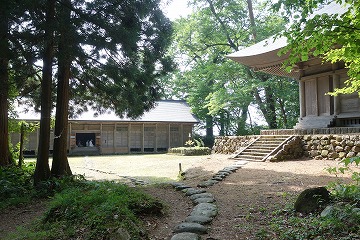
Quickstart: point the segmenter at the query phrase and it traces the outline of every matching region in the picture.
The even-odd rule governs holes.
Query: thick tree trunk
[[[225,120],[226,122],[225,118],[224,113],[222,110],[219,114],[220,116],[220,128],[219,135],[221,136],[225,136],[225,131],[226,133],[225,126]]]
[[[8,73],[9,55],[9,49],[8,36],[9,32],[8,30],[9,26],[8,19],[7,4],[5,1],[4,6],[0,6],[0,166],[5,166],[11,164],[11,157],[9,149],[8,121],[8,111],[9,77]]]
[[[254,92],[256,102],[260,108],[261,111],[270,129],[277,129],[276,114],[276,108],[274,98],[272,92],[271,94],[271,90],[267,89],[264,91],[265,97],[265,101],[263,102],[257,89],[255,89]]]
[[[67,156],[68,125],[68,115],[69,93],[69,84],[72,53],[71,52],[73,40],[71,37],[71,27],[70,18],[71,10],[64,6],[71,6],[71,1],[65,0],[60,13],[61,20],[60,27],[59,52],[58,65],[58,72],[57,101],[56,108],[55,131],[53,158],[51,173],[54,177],[59,177],[72,174],[68,161]]]
[[[237,125],[236,135],[243,135],[247,134],[247,133],[245,129],[248,113],[248,108],[250,104],[246,104],[248,105],[242,107],[240,118]]]
[[[213,117],[209,115],[206,118],[206,137],[210,139],[214,137],[213,132]]]
[[[273,93],[273,89],[272,89],[269,87],[265,87],[265,96],[267,108],[267,112],[266,112],[270,129],[277,129],[278,127],[276,115],[276,101]]]
[[[42,79],[41,86],[41,110],[40,129],[39,138],[38,153],[35,171],[34,176],[34,184],[37,185],[41,181],[47,180],[50,176],[49,159],[50,138],[51,116],[52,102],[51,98],[52,94],[52,68],[54,53],[54,29],[53,31],[55,12],[55,0],[49,0],[47,3],[46,24],[47,28],[45,31],[45,49],[43,57]]]

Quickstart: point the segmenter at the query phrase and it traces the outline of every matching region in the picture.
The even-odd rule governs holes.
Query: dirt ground
[[[292,161],[276,163],[264,162],[249,162],[241,169],[227,177],[224,181],[207,189],[207,191],[214,194],[219,208],[219,213],[210,226],[209,233],[201,238],[211,240],[255,239],[260,229],[267,228],[274,210],[283,208],[288,204],[292,204],[296,195],[306,188],[326,185],[330,182],[339,180],[334,176],[326,172],[325,168],[337,166],[337,162],[322,160],[312,160],[302,159]],[[83,174],[90,179],[123,179],[123,176],[130,176],[152,182],[166,182],[176,180],[179,170],[180,162],[186,178],[185,182],[194,187],[200,182],[208,179],[219,170],[226,166],[230,166],[235,162],[224,155],[216,155],[197,157],[188,157],[165,155],[128,155],[124,156],[70,158],[69,162],[74,173]],[[174,191],[171,187],[155,185],[143,188],[149,193],[165,202],[167,206],[165,217],[144,219],[152,240],[170,239],[172,235],[172,229],[186,218],[193,208],[192,204],[182,193]],[[0,214],[0,238],[7,232],[15,230],[13,226],[27,224],[43,212],[45,203],[35,203],[32,205],[17,209],[11,209]],[[349,180],[348,176],[344,179]]]

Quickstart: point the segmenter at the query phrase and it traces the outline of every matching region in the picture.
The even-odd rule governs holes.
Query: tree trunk
[[[250,104],[246,104],[248,105],[242,107],[241,112],[240,119],[239,119],[237,124],[236,135],[243,135],[247,134],[246,129],[245,131],[246,122],[248,114],[248,108]]]
[[[21,167],[23,162],[24,156],[23,158],[24,143],[25,127],[24,121],[23,123],[22,121],[20,128],[20,142],[19,157],[18,166]]]
[[[247,2],[249,13],[250,22],[251,26],[251,30],[254,43],[256,42],[256,27],[254,15],[253,11],[252,0],[247,0]]]
[[[288,124],[287,115],[286,113],[284,101],[281,99],[279,99],[279,106],[282,116],[283,123],[282,127],[284,128],[288,128],[289,127]]]
[[[222,112],[221,110],[219,114],[220,116],[220,128],[219,135],[221,136],[225,136],[225,118],[223,110]]]
[[[214,137],[213,132],[213,117],[209,115],[207,115],[206,120],[206,137],[210,139]]]
[[[7,3],[3,3],[0,9],[0,87],[0,148],[0,166],[6,166],[12,163],[9,148],[8,121],[8,111],[9,77],[8,73],[9,55],[9,45],[8,41],[9,27],[7,7]]]
[[[60,12],[60,32],[59,47],[58,70],[57,102],[56,107],[55,132],[53,158],[51,173],[54,177],[59,177],[72,174],[68,161],[67,156],[68,123],[69,87],[70,73],[71,61],[72,57],[71,50],[72,50],[71,43],[73,43],[73,39],[71,37],[71,24],[70,19],[71,9],[65,6],[71,6],[71,1],[65,0]]]
[[[266,113],[268,117],[268,121],[270,129],[277,129],[278,127],[276,115],[276,101],[273,93],[273,89],[270,88],[272,87],[265,87],[265,96],[267,108],[267,112]]]
[[[37,161],[34,176],[34,184],[37,185],[41,181],[47,180],[50,176],[49,159],[50,138],[51,116],[52,102],[51,98],[52,94],[52,68],[54,53],[54,32],[53,25],[54,27],[55,9],[55,0],[49,0],[47,3],[46,23],[45,36],[45,48],[43,58],[42,78],[41,87],[41,111],[39,140]]]

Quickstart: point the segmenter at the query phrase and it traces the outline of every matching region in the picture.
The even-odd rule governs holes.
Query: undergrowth
[[[35,189],[33,187],[32,178],[34,167],[33,165],[27,165],[22,168],[13,168],[1,169],[0,174],[0,183],[2,186],[0,192],[1,207],[3,208],[20,203],[28,203],[31,199],[35,199],[46,197],[50,198],[48,209],[43,217],[28,227],[19,228],[16,232],[12,233],[5,238],[8,239],[82,239],[146,239],[146,231],[139,217],[149,214],[155,215],[162,214],[163,206],[159,201],[144,193],[137,188],[131,188],[120,183],[106,181],[102,182],[85,180],[83,176],[73,176],[60,179],[52,179],[43,183]]]
[[[360,162],[360,157],[346,159],[342,162],[344,167],[332,168],[326,169],[331,173],[337,176],[348,171],[352,171],[352,183],[348,184],[344,184],[340,180],[329,184],[328,188],[331,192],[332,201],[323,211],[312,213],[308,215],[302,215],[295,212],[292,206],[287,208],[283,211],[273,212],[273,216],[270,227],[271,231],[267,232],[269,234],[262,234],[268,236],[264,238],[259,237],[258,239],[266,239],[270,236],[275,239],[315,239],[319,240],[326,239],[339,239],[344,240],[359,239],[360,235],[360,176],[358,171],[351,170],[350,166],[353,165],[359,166]]]
[[[10,206],[16,205],[29,202],[35,194],[33,187],[32,177],[35,167],[33,163],[27,164],[21,167],[13,166],[4,168],[0,168],[0,210]]]

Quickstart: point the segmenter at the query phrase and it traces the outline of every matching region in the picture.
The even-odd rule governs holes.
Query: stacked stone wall
[[[360,134],[354,134],[350,135],[303,135],[303,147],[306,156],[316,159],[323,159],[340,160],[351,157],[360,156]]]
[[[283,161],[288,160],[301,158],[304,154],[303,143],[301,136],[294,136],[286,143],[285,143],[279,151],[268,159],[268,160],[272,162]]]
[[[255,140],[255,139],[259,137],[260,136],[253,135],[249,136],[220,136],[215,138],[215,140],[213,148],[213,153],[220,154],[232,154],[244,147],[245,147]]]
[[[279,161],[295,159],[304,155],[304,156],[319,160],[324,159],[335,160],[339,161],[351,157],[360,156],[360,133],[356,134],[348,134],[330,135],[332,134],[304,135],[296,136],[290,141],[283,146],[281,150],[270,159],[274,161]],[[223,137],[216,137],[213,149],[213,153],[222,154],[232,154],[248,145],[260,136],[225,136]]]

